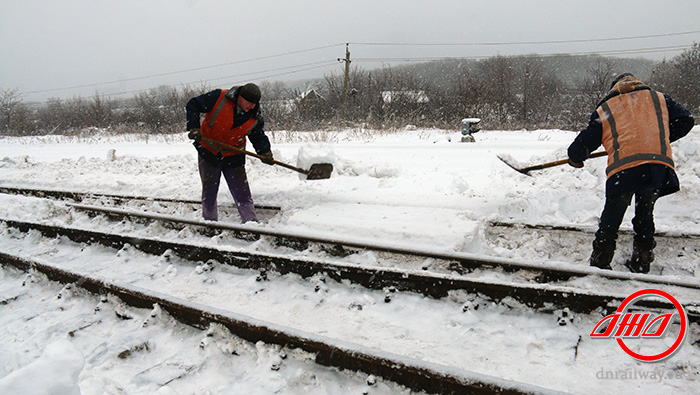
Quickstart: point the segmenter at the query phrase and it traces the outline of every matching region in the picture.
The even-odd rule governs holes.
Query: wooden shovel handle
[[[262,160],[264,159],[267,160],[265,156],[237,147],[233,146],[214,140],[207,138],[203,138],[203,141],[216,146],[222,148],[235,151],[258,158]],[[277,165],[296,171],[303,174],[308,175],[308,171],[285,163],[272,159],[272,162]]]
[[[607,151],[599,151],[601,152],[596,152],[590,155],[589,158],[599,157],[603,156],[607,156],[608,155]]]
[[[520,171],[524,172],[528,172],[534,170],[538,170],[556,166],[568,163],[568,157],[567,159],[557,160],[557,161],[541,164],[525,168]],[[608,155],[606,151],[601,151],[593,153],[588,158],[593,158],[597,157],[606,156]]]

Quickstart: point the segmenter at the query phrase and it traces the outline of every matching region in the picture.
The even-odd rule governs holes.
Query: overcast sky
[[[463,0],[347,0],[248,0],[0,0],[0,90],[19,89],[25,101],[93,96],[97,93],[111,95],[121,92],[132,98],[138,90],[163,85],[176,86],[205,83],[213,87],[225,87],[250,81],[295,80],[341,72],[343,65],[336,59],[345,57],[345,43],[350,43],[352,66],[372,69],[401,60],[440,57],[487,57],[496,55],[570,53],[634,50],[645,48],[688,46],[700,41],[700,1],[648,0],[623,1],[511,0],[475,1]],[[678,55],[683,49],[669,49],[659,52],[631,52],[630,57],[640,56],[658,60]],[[620,40],[605,39],[641,36],[661,36]],[[376,45],[389,44],[434,44],[430,45]],[[516,44],[524,42],[549,42],[540,44]]]

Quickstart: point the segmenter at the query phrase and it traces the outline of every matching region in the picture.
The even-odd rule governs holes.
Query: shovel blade
[[[330,163],[315,163],[311,165],[311,166],[307,174],[307,180],[315,180],[326,179],[330,178],[331,174],[333,170],[333,165]]]
[[[502,156],[498,155],[497,157],[504,163],[511,168],[516,171],[522,174],[529,176],[532,176],[528,173],[529,171],[529,169],[521,169],[517,167],[512,164]]]

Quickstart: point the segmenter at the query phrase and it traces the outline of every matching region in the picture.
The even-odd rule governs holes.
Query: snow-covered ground
[[[537,262],[587,265],[592,235],[578,236],[522,229],[500,230],[488,227],[488,221],[580,226],[594,229],[603,204],[605,158],[590,159],[582,170],[563,165],[523,176],[503,164],[496,155],[507,155],[526,166],[563,158],[576,133],[556,130],[522,131],[483,131],[475,134],[476,143],[462,143],[458,131],[410,130],[393,133],[352,130],[332,133],[270,132],[275,159],[306,168],[312,161],[331,161],[336,169],[329,180],[305,181],[289,169],[268,166],[249,158],[247,170],[256,203],[282,206],[282,213],[262,217],[261,226],[313,235],[341,237],[419,248],[497,256]],[[327,281],[272,275],[268,282],[255,281],[258,273],[218,266],[211,272],[168,256],[150,257],[129,248],[117,251],[97,246],[81,247],[64,240],[45,240],[1,227],[1,250],[172,294],[275,323],[432,362],[572,393],[590,393],[605,389],[620,393],[692,393],[697,386],[700,351],[696,343],[700,329],[693,324],[688,342],[675,356],[659,364],[640,364],[613,343],[588,338],[600,315],[576,316],[572,324],[559,326],[556,314],[538,313],[517,305],[491,305],[457,292],[441,300],[403,293],[384,304],[384,293]],[[135,319],[122,321],[110,312],[119,307],[118,301],[101,302],[99,297],[73,298],[71,291],[10,270],[0,271],[0,322],[4,328],[0,342],[0,385],[20,385],[24,391],[60,382],[84,394],[113,393],[356,393],[387,394],[405,391],[390,382],[369,386],[362,375],[317,367],[292,351],[279,370],[270,370],[280,351],[269,345],[249,345],[213,326],[208,334],[174,323],[159,311],[129,311]],[[6,186],[193,199],[201,194],[194,149],[183,135],[152,138],[95,136],[83,140],[52,137],[0,138],[0,186]],[[655,213],[657,231],[700,234],[700,128],[696,127],[689,136],[672,145],[682,191],[658,201]],[[272,251],[270,245],[245,246],[221,236],[211,239],[156,227],[122,229],[126,225],[91,219],[62,205],[33,198],[0,195],[0,217],[98,227],[108,226],[155,237],[175,237],[187,242]],[[651,273],[686,278],[700,278],[700,239],[660,240]],[[619,271],[632,246],[629,237],[621,237],[613,267]],[[382,257],[369,253],[350,258],[353,264],[383,265]],[[220,221],[238,223],[237,213],[222,208]],[[597,289],[604,283],[587,278],[576,285]],[[222,184],[219,204],[231,204],[231,196]],[[176,214],[198,219],[199,211],[180,209]],[[156,212],[165,208],[154,202],[139,208]],[[685,292],[677,297],[699,302],[700,295]],[[35,377],[38,368],[46,380],[20,378]],[[660,379],[648,373],[673,372]],[[630,209],[622,228],[630,229]],[[479,310],[462,307],[481,303]]]

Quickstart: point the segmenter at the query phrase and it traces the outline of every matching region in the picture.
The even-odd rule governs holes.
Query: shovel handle
[[[607,151],[599,151],[601,152],[596,152],[590,155],[589,158],[599,157],[603,156],[607,156],[608,155]]]
[[[239,152],[244,154],[258,158],[262,160],[264,159],[267,160],[268,158],[262,155],[237,147],[233,146],[214,140],[205,137],[202,140],[217,147]],[[310,173],[303,169],[272,159],[272,163],[298,172],[307,175]]]
[[[543,169],[560,165],[568,163],[568,158],[566,159],[559,160],[552,162],[546,163],[525,168],[520,171],[526,173],[530,171]],[[588,158],[602,157],[600,156],[606,156],[609,154],[605,151],[601,151],[593,153]]]

